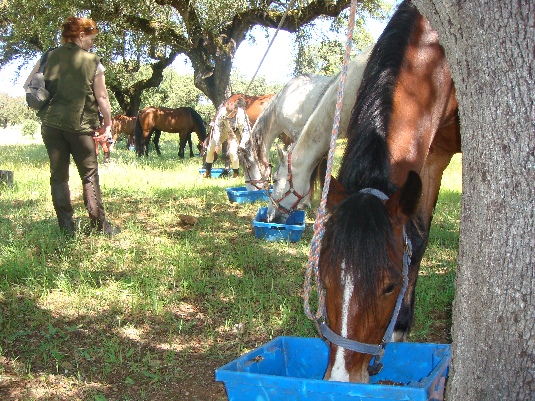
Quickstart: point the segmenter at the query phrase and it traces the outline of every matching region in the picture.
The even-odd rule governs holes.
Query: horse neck
[[[276,105],[279,94],[275,95],[267,106],[262,112],[256,121],[251,131],[251,141],[253,145],[252,153],[253,152],[258,163],[262,163],[264,159],[268,160],[269,150],[278,134],[278,133],[271,129],[276,115]]]
[[[406,52],[394,90],[392,112],[386,140],[390,155],[390,179],[397,186],[402,186],[410,170],[420,173],[423,167],[436,134],[442,127],[453,122],[456,115],[457,103],[454,96],[454,89],[448,63],[445,57],[443,49],[439,44],[437,32],[432,29],[428,20],[420,16]]]
[[[330,147],[332,135],[334,118],[341,75],[339,74],[331,83],[304,127],[293,149],[291,163],[294,187],[299,191],[306,192],[309,185],[309,179],[315,168]],[[370,48],[349,64],[346,80],[347,84],[344,90],[343,101],[338,129],[340,137],[345,137],[351,110],[356,98],[357,89],[361,82],[365,66],[371,52]]]

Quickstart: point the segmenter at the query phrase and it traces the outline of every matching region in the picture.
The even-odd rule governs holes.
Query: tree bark
[[[463,163],[463,190],[459,254],[453,315],[453,360],[447,391],[447,399],[464,401],[515,400],[533,399],[535,392],[535,179],[535,91],[534,80],[535,8],[532,0],[506,1],[484,0],[463,1],[445,0],[413,0],[437,31],[449,61],[458,99],[461,124]]]

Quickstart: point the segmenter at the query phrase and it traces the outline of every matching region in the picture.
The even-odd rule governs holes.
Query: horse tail
[[[311,175],[309,184],[310,186],[310,197],[311,201],[314,197],[315,191],[317,189],[322,189],[324,185],[325,181],[325,177],[327,168],[327,159],[328,153],[325,153],[317,165],[314,169]]]
[[[197,134],[200,143],[204,143],[205,140],[207,135],[206,134],[206,128],[204,122],[204,121],[200,115],[192,108],[191,107],[187,107],[194,121],[198,127],[195,131]]]
[[[135,148],[138,155],[139,156],[141,156],[143,151],[142,140],[142,129],[140,121],[140,113],[138,113],[136,120],[134,132],[134,138]]]

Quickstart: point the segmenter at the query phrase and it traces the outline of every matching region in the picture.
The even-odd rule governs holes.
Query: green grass
[[[428,341],[433,342],[438,339],[442,342],[451,342],[451,307],[454,295],[454,281],[458,250],[462,184],[461,179],[461,155],[455,155],[444,173],[439,197],[433,218],[429,240],[421,265],[416,293],[415,322],[411,336],[411,341]]]
[[[8,380],[7,390],[21,388],[23,399],[34,399],[36,389],[58,395],[59,399],[161,399],[162,393],[183,400],[185,390],[203,400],[226,399],[220,385],[213,382],[213,369],[278,335],[316,336],[315,326],[303,314],[303,282],[316,210],[307,209],[307,229],[298,243],[270,243],[255,238],[250,224],[261,204],[229,204],[224,188],[243,185],[243,179],[199,179],[200,158],[178,160],[176,136],[163,134],[161,158],[153,151],[148,159],[139,159],[120,143],[109,165],[99,167],[104,204],[110,220],[122,228],[122,233],[112,239],[97,235],[78,235],[69,242],[59,236],[49,190],[48,159],[43,144],[1,146],[0,169],[14,170],[15,186],[0,186],[0,374],[0,380]],[[460,157],[455,159],[446,172],[417,289],[416,320],[410,341],[448,341],[457,246],[460,204]],[[72,166],[70,184],[76,219],[87,220],[77,170]],[[194,227],[184,225],[178,216],[182,214],[194,216],[199,220]]]

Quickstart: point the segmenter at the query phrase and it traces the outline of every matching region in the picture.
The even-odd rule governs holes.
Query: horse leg
[[[196,155],[194,155],[192,142],[191,133],[189,133],[187,137],[187,141],[189,144],[190,154],[190,158],[192,158]]]
[[[407,337],[410,331],[413,321],[414,309],[415,291],[419,268],[425,250],[427,246],[434,209],[437,202],[443,172],[448,165],[456,149],[449,149],[436,140],[439,144],[433,144],[430,148],[429,153],[423,166],[420,175],[423,184],[419,210],[419,216],[408,224],[407,228],[407,232],[412,244],[412,251],[411,264],[409,268],[409,284],[398,317],[395,328],[393,341],[404,341]]]
[[[179,158],[184,159],[185,155],[185,150],[187,139],[187,135],[184,135],[184,137],[181,133],[180,138],[179,146],[179,150],[178,154]]]
[[[153,141],[156,151],[158,156],[161,156],[161,152],[159,146],[159,142],[161,134],[161,130],[158,129],[154,129],[155,135]]]
[[[151,138],[151,132],[149,132],[147,136],[145,138],[143,143],[143,147],[141,151],[146,157],[148,157],[150,140]]]

